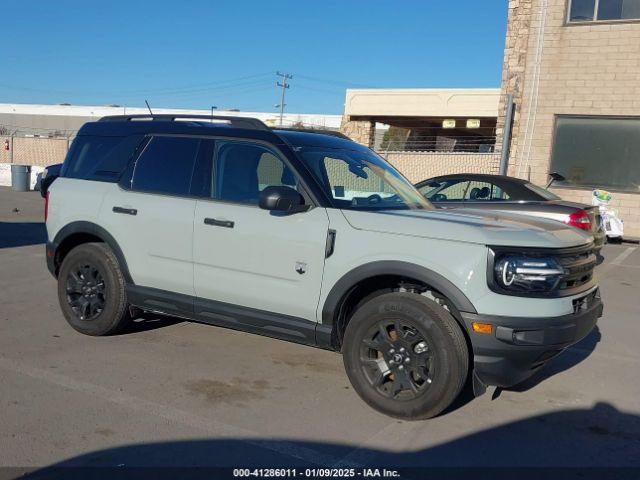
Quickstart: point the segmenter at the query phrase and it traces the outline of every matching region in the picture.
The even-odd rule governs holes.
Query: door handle
[[[225,220],[219,220],[212,218],[205,218],[204,220],[204,224],[214,226],[218,226],[228,228],[234,228],[234,223],[233,221]]]
[[[112,209],[113,213],[118,213],[132,215],[137,215],[137,210],[132,208],[128,208],[116,206],[115,205]]]

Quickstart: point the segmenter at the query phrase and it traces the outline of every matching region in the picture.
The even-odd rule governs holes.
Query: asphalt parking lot
[[[448,412],[430,421],[411,422],[397,421],[374,412],[361,401],[349,385],[339,354],[245,333],[168,318],[141,319],[131,333],[102,339],[83,336],[68,327],[58,308],[55,281],[45,268],[42,200],[36,192],[17,193],[0,186],[0,466],[29,468],[59,465],[288,466],[292,465],[469,466],[640,466],[640,247],[628,244],[604,246],[605,263],[598,267],[606,313],[590,336],[554,360],[526,384],[504,392],[489,392],[475,400],[467,394]]]

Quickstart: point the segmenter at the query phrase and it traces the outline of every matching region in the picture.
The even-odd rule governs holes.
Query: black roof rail
[[[233,116],[207,115],[170,114],[135,114],[133,115],[118,115],[102,117],[99,121],[103,122],[120,121],[130,121],[140,119],[149,119],[153,121],[174,121],[178,119],[192,119],[197,120],[201,123],[208,123],[204,120],[219,120],[228,122],[233,126],[239,128],[266,130],[270,131],[271,129],[259,119],[250,117]]]
[[[315,128],[309,127],[310,128],[298,127],[271,127],[272,130],[277,130],[298,132],[311,133],[321,134],[328,135],[348,140],[352,140],[349,137],[338,131],[319,128]]]

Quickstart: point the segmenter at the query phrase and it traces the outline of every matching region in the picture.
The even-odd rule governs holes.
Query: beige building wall
[[[509,174],[529,179],[538,184],[545,184],[549,167],[553,137],[555,115],[565,114],[584,115],[621,115],[640,116],[640,22],[616,22],[565,25],[567,0],[509,0],[509,17],[502,82],[503,93],[513,93],[517,107],[510,153]],[[625,222],[625,236],[640,236],[640,194],[614,193],[614,202]],[[555,189],[561,197],[590,203],[590,190]],[[504,125],[503,117],[498,123]]]
[[[465,173],[491,173],[495,174],[499,173],[500,154],[437,153],[431,152],[392,152],[386,153],[380,152],[392,165],[413,183],[430,178],[446,174]]]

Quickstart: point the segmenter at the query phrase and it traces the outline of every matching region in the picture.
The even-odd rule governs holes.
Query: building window
[[[616,117],[558,116],[555,123],[555,131],[550,170],[561,174],[566,177],[566,182],[558,182],[568,186],[599,188],[640,193],[640,117]]]
[[[640,0],[570,0],[568,12],[568,22],[572,23],[602,21],[640,20]]]

